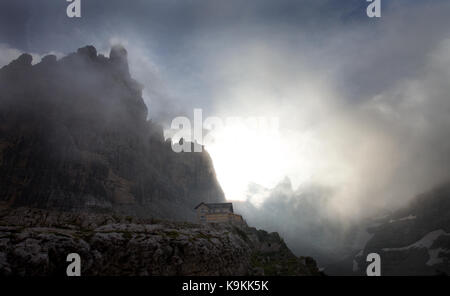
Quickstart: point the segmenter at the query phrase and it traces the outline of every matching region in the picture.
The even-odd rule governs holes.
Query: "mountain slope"
[[[365,272],[367,254],[374,252],[380,254],[382,275],[431,275],[450,274],[450,183],[439,186],[428,192],[418,196],[407,206],[386,217],[375,226],[371,227],[369,231],[373,236],[366,244],[364,249],[354,256],[353,261],[354,266],[353,272],[357,274]]]

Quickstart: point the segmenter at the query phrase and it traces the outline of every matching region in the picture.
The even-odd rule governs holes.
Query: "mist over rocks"
[[[410,202],[401,208],[381,211],[365,219],[350,220],[344,219],[328,208],[332,195],[330,189],[317,186],[304,186],[294,190],[290,181],[287,177],[271,190],[255,184],[251,186],[251,197],[246,201],[234,203],[235,211],[245,216],[248,223],[256,227],[278,232],[285,240],[287,245],[295,254],[314,257],[326,275],[366,275],[367,255],[374,252],[381,256],[381,275],[450,275],[450,182],[446,182],[412,198]],[[253,198],[263,196],[262,202],[256,204]]]
[[[153,217],[181,220],[192,220],[194,216],[193,207],[200,202],[224,202],[224,195],[217,181],[210,157],[205,151],[201,153],[173,153],[169,142],[164,140],[162,128],[147,118],[147,108],[142,98],[142,85],[131,77],[128,66],[126,49],[121,46],[112,46],[109,58],[99,54],[94,46],[86,46],[58,60],[54,55],[45,56],[39,64],[32,65],[32,55],[24,54],[0,70],[0,201],[2,206],[13,207],[23,206],[68,211],[115,212],[134,216]]]
[[[353,250],[349,256],[342,256],[340,260],[326,266],[323,271],[328,275],[366,275],[367,264],[366,259],[369,253],[378,253],[381,258],[381,276],[425,276],[448,275],[450,271],[450,183],[446,182],[412,198],[410,202],[402,208],[368,219],[360,227],[365,228],[370,235],[364,244],[359,248]]]
[[[369,253],[375,252],[381,255],[382,261],[381,269],[382,275],[446,275],[450,274],[450,182],[445,182],[413,198],[406,206],[379,220],[377,224],[373,225],[368,229],[372,234],[371,238],[359,252],[353,256],[353,265],[352,272],[356,274],[364,272],[365,264],[364,260]]]
[[[333,189],[317,185],[305,185],[294,189],[290,179],[286,177],[273,188],[267,188],[253,183],[249,188],[248,200],[234,203],[235,210],[244,216],[249,224],[259,228],[277,232],[282,235],[290,249],[295,253],[314,257],[322,267],[352,253],[357,249],[361,248],[370,236],[365,230],[362,221],[340,216],[331,206],[333,198]]]

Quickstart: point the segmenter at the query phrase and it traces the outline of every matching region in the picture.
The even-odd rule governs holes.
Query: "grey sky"
[[[20,50],[41,53],[52,51],[67,53],[84,44],[93,44],[99,47],[107,47],[110,39],[116,37],[127,39],[130,43],[139,43],[142,53],[152,57],[152,61],[158,68],[163,80],[173,82],[170,88],[174,96],[181,96],[190,103],[196,102],[206,108],[210,105],[210,100],[215,88],[214,81],[208,81],[209,77],[219,79],[210,74],[209,66],[205,61],[205,56],[212,59],[223,50],[232,51],[255,41],[290,49],[294,51],[309,51],[328,46],[327,42],[336,34],[359,27],[364,27],[376,31],[379,22],[368,19],[365,15],[366,1],[358,0],[330,0],[318,1],[296,0],[232,1],[204,0],[189,1],[161,0],[156,1],[88,0],[82,0],[82,19],[70,19],[65,16],[66,1],[43,0],[37,1],[10,1],[2,0],[0,6],[0,41]],[[353,50],[355,59],[360,53],[362,58],[367,58],[353,45],[349,44],[349,48],[337,48],[337,50]],[[359,71],[365,71],[356,67],[356,73],[349,72],[347,80],[360,76]],[[388,11],[388,3],[384,3],[383,10]],[[387,15],[383,21],[390,21]]]
[[[68,53],[84,44],[91,44],[106,48],[110,39],[114,37],[124,38],[132,43],[139,43],[142,53],[151,57],[164,81],[176,82],[171,87],[174,96],[182,96],[191,103],[197,101],[207,109],[215,88],[214,81],[207,81],[211,76],[209,65],[205,63],[205,57],[213,59],[224,50],[231,51],[254,41],[289,49],[298,53],[319,51],[334,66],[337,57],[347,63],[341,77],[342,87],[352,99],[359,99],[362,92],[376,92],[388,86],[399,76],[406,75],[420,65],[423,55],[446,34],[449,23],[446,13],[448,6],[444,1],[415,1],[397,0],[383,1],[383,20],[373,20],[366,17],[365,12],[366,2],[362,0],[284,0],[280,1],[266,0],[261,1],[177,0],[136,1],[110,0],[82,0],[82,19],[70,19],[65,16],[66,1],[45,0],[35,1],[19,0],[15,1],[1,0],[0,5],[0,41],[22,51],[41,53],[52,51]],[[416,11],[418,5],[424,12],[418,20]],[[434,7],[442,7],[431,15],[426,12]],[[403,42],[395,42],[400,36]],[[370,70],[371,78],[365,75]]]

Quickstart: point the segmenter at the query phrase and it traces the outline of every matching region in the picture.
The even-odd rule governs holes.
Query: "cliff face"
[[[220,202],[224,200],[223,192],[217,182],[210,157],[207,153],[174,153],[169,142],[164,141],[161,128],[147,119],[147,110],[141,95],[141,85],[131,78],[128,68],[126,49],[119,47],[112,48],[109,58],[97,54],[95,47],[88,46],[57,61],[55,56],[47,56],[38,64],[32,66],[32,56],[25,54],[0,70],[0,201],[3,206],[14,207],[24,206],[68,211],[115,212],[137,216],[188,220],[194,217],[193,207],[201,201]]]
[[[308,258],[298,258],[291,253],[277,233],[269,233],[251,228],[239,228],[229,225],[201,225],[178,222],[167,222],[116,216],[105,214],[67,213],[24,208],[0,210],[0,275],[65,275],[67,266],[66,258],[68,254],[74,252],[81,256],[81,275],[247,275],[319,275],[314,259]]]

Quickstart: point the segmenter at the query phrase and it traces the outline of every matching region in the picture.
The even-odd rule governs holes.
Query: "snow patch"
[[[392,219],[388,222],[391,223],[401,221],[409,220],[413,220],[416,219],[416,216],[412,215],[408,215],[410,216],[406,216],[398,219]]]
[[[405,247],[395,248],[383,248],[382,250],[387,252],[392,251],[400,251],[407,250],[413,248],[427,248],[430,259],[425,263],[430,266],[433,265],[438,264],[443,262],[442,258],[438,257],[440,253],[449,253],[450,255],[450,250],[440,248],[430,249],[436,239],[441,236],[450,236],[450,233],[446,233],[444,230],[440,229],[441,230],[436,230],[426,234],[423,238],[416,242],[410,245]]]

